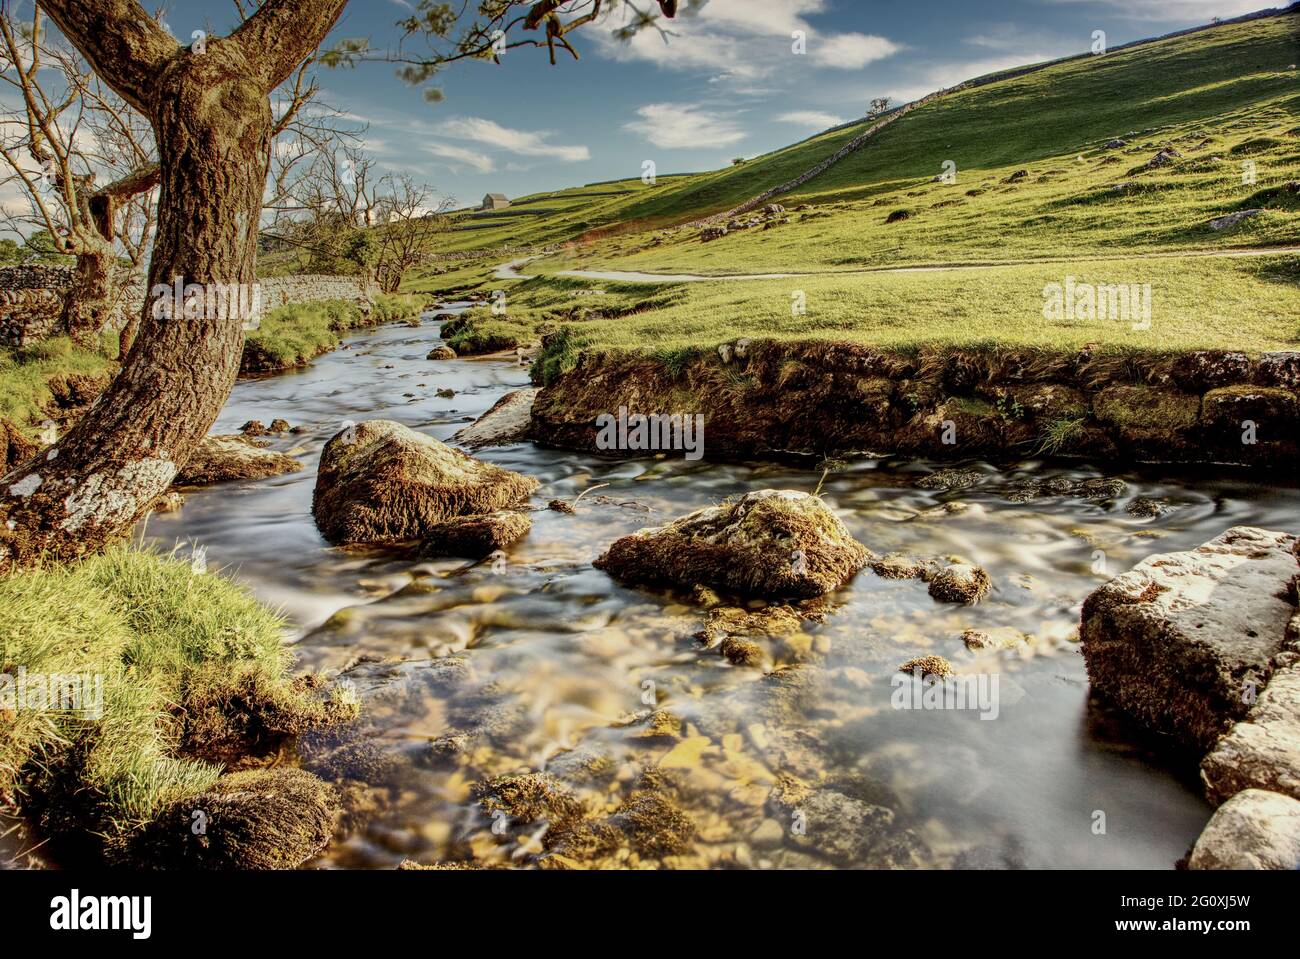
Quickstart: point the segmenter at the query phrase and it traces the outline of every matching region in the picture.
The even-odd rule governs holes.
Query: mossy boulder
[[[432,349],[426,357],[429,360],[453,360],[457,358],[457,353],[450,347],[443,344]]]
[[[217,870],[262,870],[295,869],[322,851],[331,839],[339,809],[335,789],[311,774],[296,768],[242,771],[221,777],[207,792],[178,803],[152,823],[128,846],[127,861],[147,868]]]
[[[526,513],[506,510],[488,514],[457,518],[431,528],[421,543],[419,550],[422,557],[464,556],[477,559],[485,557],[521,539],[530,532],[532,525],[531,519]]]
[[[842,522],[820,499],[799,491],[763,490],[749,493],[721,505],[699,510],[665,526],[643,529],[616,541],[594,564],[622,581],[639,585],[712,586],[746,596],[811,598],[835,590],[865,566],[870,553],[851,536]]]
[[[1200,396],[1174,390],[1138,385],[1121,385],[1108,386],[1095,396],[1093,406],[1095,419],[1111,428],[1128,453],[1140,459],[1162,461],[1185,459],[1197,450],[1194,435],[1200,412]]]
[[[1246,422],[1255,423],[1259,441],[1267,439],[1294,441],[1295,432],[1300,422],[1300,404],[1295,393],[1288,389],[1242,385],[1215,388],[1204,396],[1201,417],[1202,424],[1215,437],[1232,439],[1239,443]]]
[[[1300,351],[1272,351],[1261,354],[1258,363],[1258,382],[1262,385],[1279,387],[1300,391]]]
[[[935,677],[942,679],[951,676],[953,672],[950,662],[945,657],[934,655],[929,655],[921,657],[914,658],[900,665],[899,672],[909,674],[919,672],[922,678]]]
[[[505,775],[476,784],[473,791],[483,812],[494,819],[504,815],[508,827],[520,827],[544,821],[553,829],[558,829],[583,818],[586,812],[584,805],[576,796],[552,776],[542,773],[529,773],[518,775]]]
[[[1179,355],[1172,365],[1172,378],[1186,392],[1196,393],[1231,384],[1249,381],[1253,372],[1251,359],[1243,352],[1233,352],[1198,350]]]
[[[987,572],[980,567],[969,564],[953,564],[936,571],[929,582],[929,594],[938,601],[971,605],[978,603],[985,597],[991,588],[991,580]]]
[[[304,465],[292,457],[266,448],[261,444],[241,434],[207,436],[176,477],[175,484],[179,486],[204,486],[222,482],[242,480],[259,480],[301,471]]]
[[[374,543],[425,539],[438,526],[456,518],[493,513],[523,504],[539,484],[535,479],[478,460],[425,435],[389,420],[371,420],[346,428],[327,443],[323,451],[313,501],[313,515],[323,536],[333,544]]]

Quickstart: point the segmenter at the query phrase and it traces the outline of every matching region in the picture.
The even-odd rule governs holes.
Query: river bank
[[[702,448],[713,459],[793,453],[821,457],[855,452],[960,459],[978,456],[1003,461],[1038,455],[1082,458],[1099,463],[1175,462],[1291,466],[1300,458],[1300,352],[1193,351],[1174,354],[1115,355],[1087,348],[1077,351],[935,348],[904,352],[836,342],[781,342],[745,338],[670,363],[639,352],[586,351],[543,388],[534,405],[531,437],[547,445],[592,451],[605,443],[597,422],[606,415],[702,417]],[[672,448],[656,436],[654,449]]]

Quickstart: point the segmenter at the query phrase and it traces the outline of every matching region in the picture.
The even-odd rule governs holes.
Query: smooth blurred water
[[[527,370],[500,358],[427,361],[438,327],[430,323],[367,332],[299,373],[239,382],[216,428],[231,433],[248,419],[284,418],[306,432],[272,441],[310,465],[302,474],[195,491],[179,513],[151,518],[146,537],[164,546],[192,543],[292,619],[301,667],[343,673],[367,703],[365,742],[383,756],[352,787],[351,802],[371,810],[319,862],[325,866],[390,868],[405,858],[529,862],[476,811],[470,784],[494,774],[559,769],[592,806],[614,806],[643,769],[672,754],[682,805],[698,827],[696,844],[675,864],[774,867],[831,864],[816,840],[845,824],[811,821],[799,842],[784,821],[751,835],[774,812],[764,801],[777,774],[792,773],[817,788],[893,809],[895,827],[914,832],[927,866],[1170,868],[1188,849],[1209,816],[1191,764],[1170,768],[1124,723],[1091,702],[1075,635],[1082,600],[1106,578],[1093,569],[1102,557],[1111,576],[1152,553],[1191,548],[1237,523],[1292,530],[1300,513],[1300,491],[1280,475],[1266,488],[1231,473],[1123,474],[1132,494],[1166,499],[1178,508],[1158,520],[1133,518],[1122,507],[1054,497],[1016,505],[1002,494],[1024,478],[1068,473],[1057,466],[1029,462],[999,471],[983,465],[984,482],[965,492],[932,493],[912,485],[932,465],[860,459],[827,479],[823,498],[873,551],[960,556],[987,568],[996,586],[989,599],[973,609],[937,604],[918,581],[886,581],[865,571],[839,593],[799,640],[771,645],[769,671],[732,666],[691,638],[705,616],[687,597],[623,588],[590,564],[614,538],[746,491],[770,487],[814,491],[822,475],[814,467],[775,463],[720,464],[664,459],[621,461],[521,445],[482,452],[481,457],[541,479],[532,533],[511,550],[504,574],[459,560],[420,562],[385,551],[331,549],[320,539],[309,516],[315,466],[322,445],[349,421],[386,417],[444,439],[527,379]],[[999,675],[999,718],[983,722],[975,712],[893,710],[890,678],[911,657],[932,653],[950,658],[958,672]],[[642,712],[647,681],[663,707],[681,719],[686,751],[623,722]],[[1020,651],[974,655],[959,638],[967,628],[1015,627],[1038,640]],[[468,746],[450,761],[431,761],[430,742],[451,730],[468,731]],[[605,756],[608,773],[585,783],[571,775],[574,757]],[[599,483],[609,483],[570,516],[543,507]],[[972,507],[952,515],[928,512],[950,500]],[[1105,813],[1105,834],[1094,832],[1097,810]],[[1104,475],[1072,465],[1072,477]],[[308,768],[327,769],[307,750]]]

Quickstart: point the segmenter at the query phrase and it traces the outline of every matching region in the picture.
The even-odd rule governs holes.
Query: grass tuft
[[[73,566],[46,566],[0,577],[0,765],[0,795],[22,807],[32,798],[40,820],[50,830],[67,821],[77,832],[100,833],[111,849],[173,804],[199,794],[216,782],[222,767],[208,760],[206,732],[195,727],[204,705],[239,698],[251,709],[263,711],[283,732],[355,714],[356,704],[346,695],[326,704],[289,675],[290,656],[283,642],[284,622],[242,587],[216,574],[197,573],[188,560],[119,545]],[[61,704],[21,699],[17,690],[20,669],[30,685],[44,677],[75,678],[90,696]],[[256,703],[247,702],[248,689],[259,690]],[[276,732],[264,723],[263,734]]]

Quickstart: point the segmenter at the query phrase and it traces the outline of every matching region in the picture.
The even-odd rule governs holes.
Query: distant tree
[[[745,157],[739,157],[732,160],[733,166],[739,166],[743,165],[747,162]]]
[[[383,292],[389,293],[397,291],[405,274],[423,258],[435,236],[450,228],[450,220],[446,215],[454,204],[451,199],[435,197],[431,188],[416,181],[407,174],[388,175],[381,181],[378,208],[382,224],[376,231],[378,238],[372,273],[373,278]]]
[[[869,119],[877,119],[889,110],[891,102],[890,98],[886,97],[881,97],[872,100],[867,115]]]
[[[22,248],[15,240],[9,239],[0,239],[0,266],[10,266],[22,263]]]
[[[35,230],[26,239],[21,248],[21,257],[23,262],[50,265],[71,265],[75,258],[63,252],[66,244],[47,230]]]

